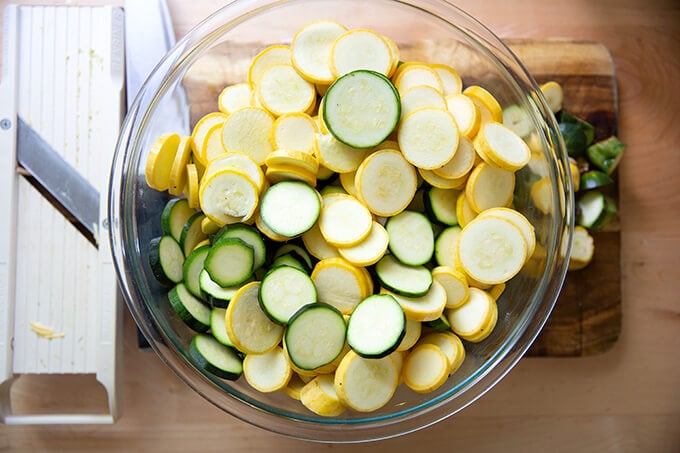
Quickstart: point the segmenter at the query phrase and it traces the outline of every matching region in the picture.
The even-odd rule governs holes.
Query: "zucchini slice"
[[[612,184],[614,181],[608,174],[601,171],[595,170],[590,170],[580,175],[579,185],[579,189],[588,190],[593,189],[607,185]]]
[[[149,263],[153,273],[157,280],[162,284],[166,286],[171,286],[182,281],[183,277],[182,269],[185,261],[184,254],[178,243],[170,235],[165,235],[151,240],[149,247]]]
[[[616,136],[612,136],[607,139],[596,143],[587,148],[586,153],[590,162],[595,166],[603,171],[608,175],[611,175],[617,167],[620,161],[623,156],[626,145],[619,140]]]
[[[243,371],[243,365],[241,360],[237,353],[232,349],[219,342],[211,335],[200,333],[194,336],[190,345],[189,352],[190,356],[196,361],[199,366],[208,372],[224,379],[235,380],[239,378]]]
[[[435,261],[440,266],[447,266],[453,268],[458,267],[457,249],[458,247],[457,243],[459,234],[462,230],[460,226],[451,226],[441,231],[438,235],[435,241]]]
[[[210,326],[211,309],[199,299],[193,296],[187,289],[183,283],[179,283],[168,293],[168,297],[170,304],[181,320],[185,323],[192,329],[198,332],[204,332],[208,330]]]
[[[278,266],[269,270],[262,279],[258,295],[261,307],[272,320],[280,324],[287,324],[292,316],[302,307],[317,301],[317,292],[313,281],[305,271],[289,266]]]
[[[350,316],[347,326],[347,340],[349,345],[357,354],[367,358],[380,358],[389,354],[397,348],[405,335],[406,320],[403,310],[399,304],[392,296],[385,294],[371,295],[358,304]]]
[[[265,264],[267,253],[265,242],[258,230],[250,226],[242,224],[233,224],[224,227],[220,232],[218,232],[213,240],[213,245],[217,245],[222,241],[229,238],[238,238],[248,245],[253,249],[253,270],[257,270]]]
[[[595,230],[601,229],[616,214],[617,210],[616,204],[612,198],[605,195],[598,190],[592,190],[583,194],[577,201],[577,212],[576,223],[581,226]]]
[[[393,255],[402,263],[412,266],[416,266],[426,264],[432,258],[434,251],[434,233],[432,225],[425,215],[416,211],[406,210],[388,219],[385,228],[389,237],[389,248]]]
[[[223,287],[214,282],[206,269],[201,269],[199,276],[199,282],[202,298],[214,308],[226,308],[228,305],[230,300],[236,293],[241,286]]]
[[[197,212],[189,206],[188,200],[184,198],[173,198],[167,202],[161,214],[161,227],[164,234],[169,234],[180,244],[182,231],[186,222]]]
[[[375,269],[378,278],[383,286],[399,294],[410,297],[419,297],[424,295],[430,290],[433,280],[430,270],[423,266],[411,266],[403,264],[392,255],[386,255],[376,264]]]
[[[323,115],[323,120],[331,134],[340,141],[355,148],[369,148],[377,145],[387,138],[396,127],[400,119],[401,105],[399,93],[390,80],[378,72],[363,69],[350,72],[335,80],[328,90],[325,97]]]
[[[210,331],[217,341],[226,346],[234,348],[235,347],[233,341],[229,337],[226,330],[225,318],[226,314],[226,308],[221,308],[213,307],[211,311],[210,322]]]
[[[315,303],[301,307],[290,319],[284,337],[285,347],[291,362],[298,368],[302,370],[314,370],[330,363],[337,358],[344,349],[347,326],[341,313],[334,307],[325,303]]]
[[[461,191],[453,189],[444,189],[432,187],[425,191],[424,202],[425,210],[432,220],[440,224],[450,226],[454,226],[458,224],[458,219],[456,213],[456,201]]]
[[[253,274],[254,252],[252,247],[240,239],[236,238],[224,238],[219,243],[212,246],[204,262],[204,266],[210,277],[214,282],[223,287],[229,287],[239,285],[246,281]]]
[[[273,232],[287,238],[295,237],[307,231],[313,227],[319,217],[321,210],[320,196],[316,190],[308,184],[300,181],[282,181],[269,187],[263,196],[260,205],[260,216],[264,224]]]
[[[183,250],[183,252],[187,257],[193,251],[197,244],[207,239],[207,235],[202,231],[202,222],[205,216],[202,212],[196,212],[184,223],[182,230],[179,243]]]
[[[208,245],[204,245],[195,249],[189,254],[184,262],[183,269],[183,278],[187,289],[191,294],[200,299],[203,299],[203,294],[201,290],[200,275],[203,270],[205,260],[212,248]]]

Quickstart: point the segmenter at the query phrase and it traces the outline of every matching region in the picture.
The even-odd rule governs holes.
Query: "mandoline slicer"
[[[113,423],[117,417],[119,404],[117,355],[121,352],[120,331],[122,315],[106,225],[109,170],[124,112],[124,15],[122,9],[113,7],[31,6],[8,5],[5,9],[3,40],[2,80],[0,84],[0,255],[0,420],[7,424],[46,424]],[[17,164],[17,125],[19,116],[49,143],[65,160],[97,189],[100,195],[98,232],[95,246],[21,174]],[[108,392],[108,411],[100,414],[14,414],[11,403],[11,383],[20,376],[32,374],[93,374]]]

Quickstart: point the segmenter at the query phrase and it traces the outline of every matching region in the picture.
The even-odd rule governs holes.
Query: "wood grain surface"
[[[541,333],[528,352],[529,356],[546,356],[579,357],[603,353],[613,346],[620,334],[622,313],[621,300],[621,238],[620,223],[617,216],[603,231],[592,233],[595,240],[595,253],[592,263],[583,270],[568,272],[564,285],[555,307]],[[554,80],[562,85],[564,92],[563,109],[595,125],[595,141],[618,134],[618,90],[614,62],[607,48],[600,43],[591,41],[558,39],[537,41],[526,40],[505,40],[539,84]],[[618,183],[607,189],[608,194],[618,201]]]
[[[497,386],[460,414],[422,431],[391,440],[359,445],[321,445],[285,438],[248,425],[210,405],[178,379],[153,353],[138,351],[133,320],[125,316],[123,374],[123,415],[114,426],[0,426],[0,451],[112,451],[330,452],[410,452],[418,450],[480,452],[626,452],[677,453],[680,449],[680,296],[680,155],[678,151],[680,110],[680,4],[675,0],[554,0],[483,1],[461,0],[455,3],[505,39],[526,39],[562,38],[600,42],[610,51],[614,63],[619,96],[618,133],[629,148],[619,170],[621,303],[620,335],[610,348],[599,354],[576,358],[525,357]],[[51,411],[67,403],[96,412],[104,401],[102,390],[83,377],[63,378],[53,381],[21,378],[12,398],[17,407]],[[168,1],[177,36],[182,36],[195,24],[224,4],[223,0]],[[29,3],[79,3],[75,1],[33,0]],[[123,0],[80,1],[89,4],[119,3]],[[10,1],[0,0],[2,9]]]

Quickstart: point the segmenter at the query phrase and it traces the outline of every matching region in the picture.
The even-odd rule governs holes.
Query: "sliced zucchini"
[[[460,191],[453,189],[443,189],[432,187],[425,192],[424,201],[425,210],[430,218],[435,222],[445,225],[452,226],[457,225],[458,221],[456,213],[456,202]]]
[[[441,231],[438,235],[435,242],[435,261],[440,266],[448,266],[454,268],[458,267],[457,250],[457,245],[458,237],[462,229],[458,226],[452,226]]]
[[[194,209],[190,207],[188,201],[184,198],[174,198],[167,202],[161,214],[161,227],[164,234],[169,234],[179,243],[181,239],[182,230],[188,219],[196,213]]]
[[[271,268],[282,266],[287,266],[295,268],[307,274],[312,270],[308,269],[299,256],[298,256],[292,252],[280,256],[274,259],[271,264]]]
[[[214,308],[226,308],[228,305],[231,299],[241,286],[223,287],[214,282],[210,277],[210,275],[206,269],[202,269],[199,275],[199,281],[202,297],[207,302]]]
[[[226,312],[226,308],[221,308],[213,307],[211,311],[210,322],[210,331],[217,341],[226,346],[231,347],[235,347],[233,341],[229,337],[226,328],[225,320]]]
[[[527,110],[516,104],[512,104],[503,109],[503,124],[507,126],[511,129],[518,135],[523,138],[525,138],[529,136],[534,128],[532,120]]]
[[[626,145],[619,140],[616,136],[611,136],[605,140],[595,143],[587,148],[586,153],[589,161],[595,166],[603,171],[608,175],[611,175],[617,167],[620,161],[623,156]]]
[[[203,269],[205,260],[212,248],[208,245],[204,245],[193,250],[187,257],[184,263],[183,270],[183,278],[187,289],[191,294],[200,299],[203,299],[203,295],[201,289],[200,279],[199,277]]]
[[[388,219],[385,228],[389,237],[389,249],[398,260],[407,265],[416,266],[425,264],[432,258],[434,251],[434,233],[432,225],[425,215],[416,211],[406,210]]]
[[[298,368],[305,370],[314,370],[330,363],[337,358],[344,349],[347,326],[341,313],[334,307],[325,303],[317,303],[307,305],[299,309],[290,319],[284,337],[285,347],[292,363]]]
[[[213,240],[214,245],[218,244],[223,240],[229,238],[239,238],[253,249],[253,270],[257,270],[265,264],[267,252],[265,243],[259,231],[255,228],[251,226],[242,224],[234,224],[225,226],[220,232],[218,232]]]
[[[369,70],[355,70],[340,77],[329,87],[324,100],[323,120],[332,135],[341,142],[356,148],[369,148],[377,145],[388,137],[396,127],[400,117],[401,105],[399,94],[396,88],[388,78],[377,72]]]
[[[162,284],[166,286],[171,286],[182,281],[183,277],[182,268],[185,260],[183,252],[178,243],[170,235],[165,235],[151,240],[149,247],[149,263],[152,271],[157,280]]]
[[[431,321],[426,321],[424,324],[438,332],[446,332],[451,330],[451,326],[448,320],[443,313],[439,318]]]
[[[236,238],[225,238],[218,243],[212,246],[205,260],[204,266],[213,281],[223,287],[229,287],[239,285],[246,281],[253,274],[254,252],[252,247],[240,239]]]
[[[195,212],[185,223],[182,230],[179,243],[184,253],[187,257],[195,247],[199,243],[208,238],[207,236],[202,230],[202,221],[206,215],[200,212]]]
[[[292,243],[287,243],[280,246],[273,255],[275,259],[283,255],[290,255],[300,261],[307,270],[309,273],[313,266],[312,260],[310,255],[308,251],[303,247],[299,245]]]
[[[380,358],[389,354],[398,347],[405,334],[406,319],[403,310],[397,301],[392,296],[385,294],[371,295],[359,303],[350,316],[347,326],[347,340],[349,345],[357,354],[367,358]]]
[[[297,236],[312,228],[319,217],[321,210],[320,196],[314,188],[304,182],[296,181],[283,181],[269,187],[263,196],[260,205],[260,216],[264,224],[276,234],[289,238]]]
[[[317,301],[317,292],[313,281],[305,271],[289,266],[279,266],[269,270],[262,279],[258,295],[261,306],[265,313],[274,321],[280,324],[287,324],[292,316],[302,307]]]
[[[617,208],[614,200],[606,196],[598,190],[592,190],[583,194],[577,201],[577,214],[576,223],[581,226],[596,230],[601,228],[617,213]]]
[[[410,297],[419,297],[424,295],[430,290],[433,280],[430,270],[423,266],[410,266],[402,263],[392,255],[386,255],[376,264],[375,268],[376,274],[382,285],[398,294],[404,295]]]
[[[561,111],[560,118],[559,127],[563,137],[568,152],[570,156],[575,157],[583,156],[588,146],[594,141],[595,129],[593,125],[563,110]]]
[[[221,378],[231,380],[235,380],[239,378],[243,371],[243,367],[242,360],[233,349],[224,345],[219,342],[211,335],[198,333],[192,340],[189,350],[189,354],[196,362],[204,370]]]
[[[585,172],[580,176],[579,189],[588,190],[593,189],[607,185],[612,184],[614,181],[608,174],[601,171],[595,170],[592,170]]]
[[[199,299],[193,296],[187,289],[183,283],[179,283],[168,293],[168,297],[170,304],[181,320],[194,330],[199,332],[203,332],[208,330],[210,326],[210,321],[211,309]]]

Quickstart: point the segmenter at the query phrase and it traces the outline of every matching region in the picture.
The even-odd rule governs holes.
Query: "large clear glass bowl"
[[[564,147],[554,119],[534,80],[503,42],[480,23],[447,1],[429,0],[235,0],[199,24],[168,53],[142,87],[123,125],[112,169],[109,213],[113,254],[123,294],[138,326],[162,360],[200,395],[232,415],[268,430],[297,438],[334,442],[351,442],[392,437],[426,427],[460,411],[488,391],[517,363],[541,330],[554,305],[565,276],[573,227],[573,192],[566,171],[569,167]],[[165,289],[158,285],[148,265],[148,242],[160,234],[160,214],[168,195],[149,189],[144,180],[144,164],[152,141],[181,118],[172,118],[177,89],[192,102],[191,125],[203,113],[217,109],[216,96],[225,85],[246,80],[248,63],[266,44],[289,43],[296,29],[314,19],[334,19],[351,28],[369,28],[391,37],[401,48],[401,59],[445,63],[457,68],[465,85],[478,84],[490,91],[504,107],[515,103],[529,116],[533,131],[529,137],[534,154],[530,165],[518,172],[514,206],[534,224],[539,250],[524,271],[510,281],[498,302],[498,323],[492,334],[483,343],[466,343],[467,356],[461,368],[436,391],[418,395],[402,385],[388,405],[373,413],[348,412],[332,419],[317,416],[283,393],[263,394],[252,389],[243,378],[235,382],[225,381],[200,371],[187,352],[193,332],[179,320],[168,303]],[[531,200],[530,187],[539,178],[548,178],[550,190],[547,206],[538,210]],[[196,86],[212,94],[209,102],[195,98]],[[213,80],[218,72],[224,80]],[[189,128],[175,132],[190,134]]]

